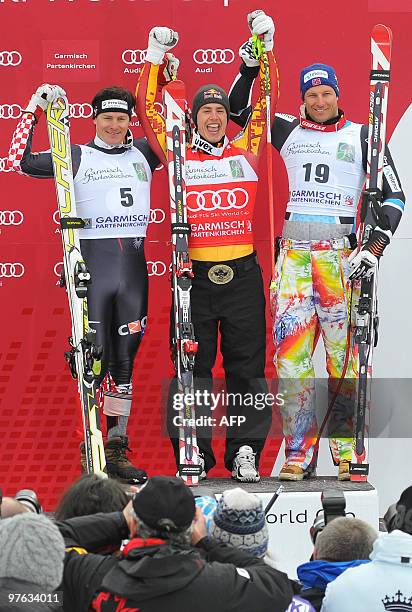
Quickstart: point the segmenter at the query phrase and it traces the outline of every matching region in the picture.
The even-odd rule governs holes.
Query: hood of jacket
[[[411,535],[399,530],[395,530],[391,532],[382,534],[375,540],[370,558],[374,561],[381,561],[404,566],[409,563],[412,568],[412,535]]]
[[[316,588],[325,589],[328,584],[334,580],[349,568],[371,562],[368,560],[356,560],[345,562],[335,562],[319,560],[314,560],[301,565],[297,569],[297,574],[299,579],[303,585],[303,589]]]
[[[198,551],[191,548],[184,548],[174,547],[161,540],[149,540],[133,539],[123,551],[123,559],[106,574],[102,582],[102,588],[126,598],[141,602],[180,590],[194,580],[205,567],[205,563]]]

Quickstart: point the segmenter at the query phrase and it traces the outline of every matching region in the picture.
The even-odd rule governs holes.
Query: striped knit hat
[[[219,541],[244,550],[257,557],[262,557],[266,554],[268,547],[268,532],[262,502],[257,496],[239,487],[224,491],[218,502],[210,529],[210,535]]]

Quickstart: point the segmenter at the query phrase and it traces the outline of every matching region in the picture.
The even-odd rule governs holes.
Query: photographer
[[[0,488],[0,518],[6,519],[25,512],[33,512],[37,514],[41,514],[42,509],[36,494],[34,491],[28,489],[24,489],[17,492],[14,498],[2,496],[2,491]]]
[[[231,609],[240,612],[270,612],[287,609],[293,595],[291,582],[285,574],[270,567],[261,560],[253,557],[242,551],[223,545],[208,537],[204,517],[199,509],[196,513],[193,493],[179,478],[152,477],[122,512],[74,518],[58,524],[67,548],[63,581],[65,605],[63,610],[72,611],[101,610],[103,605],[106,612],[117,610],[120,602],[125,608],[138,609],[142,612],[157,612],[163,610],[182,612],[192,610],[195,600],[197,612],[226,612]],[[132,538],[122,551],[120,559],[90,553],[128,537]]]
[[[389,533],[382,534],[376,539],[370,556],[371,562],[363,566],[350,569],[328,586],[326,592],[321,612],[375,612],[387,610],[409,610],[412,599],[412,486],[404,491],[395,507],[391,506],[384,518]]]
[[[310,602],[317,611],[321,610],[322,603],[327,585],[348,569],[369,562],[369,556],[372,550],[377,534],[373,528],[364,521],[351,517],[339,517],[331,521],[317,536],[314,545],[313,560],[303,564],[297,568],[297,574],[302,586],[301,595]]]

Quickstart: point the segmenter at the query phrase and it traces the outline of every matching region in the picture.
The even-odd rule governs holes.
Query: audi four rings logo
[[[10,211],[4,210],[0,210],[0,225],[8,226],[13,225],[19,225],[23,222],[24,218],[23,213],[18,210]]]
[[[0,173],[3,172],[7,173],[12,171],[12,168],[8,168],[7,165],[7,159],[5,156],[4,158],[0,158]]]
[[[88,103],[74,103],[70,105],[70,118],[90,118],[93,113],[92,106]]]
[[[161,223],[165,220],[165,212],[161,209],[155,208],[157,209],[151,209],[150,212],[150,223],[160,224]]]
[[[145,63],[146,54],[146,50],[136,49],[134,50],[128,49],[123,51],[122,55],[122,59],[125,64],[130,65],[137,65]]]
[[[63,262],[57,262],[54,266],[54,273],[59,279],[61,276],[61,275],[63,267]]]
[[[161,276],[165,274],[167,269],[167,268],[166,264],[162,261],[147,261],[148,276]]]
[[[196,63],[200,65],[205,64],[229,64],[233,62],[235,58],[235,54],[232,49],[227,48],[225,49],[197,49],[193,54],[193,58]]]
[[[3,119],[19,119],[23,113],[23,109],[17,104],[2,104],[4,105],[0,105],[0,118]]]
[[[0,51],[0,66],[18,66],[22,61],[22,55],[17,51]]]
[[[249,198],[247,191],[242,188],[236,188],[232,189],[221,189],[216,191],[210,190],[205,190],[201,192],[193,191],[187,194],[187,208],[193,212],[218,210],[241,209],[247,205]]]
[[[23,276],[25,269],[22,263],[16,262],[14,263],[0,263],[0,278],[19,278]]]

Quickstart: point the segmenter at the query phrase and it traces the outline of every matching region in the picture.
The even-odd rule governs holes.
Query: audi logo
[[[22,61],[22,55],[17,51],[0,51],[0,66],[18,66]]]
[[[23,213],[18,210],[10,211],[4,210],[0,210],[0,225],[8,226],[13,225],[19,225],[23,222],[24,218]]]
[[[165,220],[165,212],[161,209],[155,208],[157,209],[151,209],[150,212],[150,223],[160,224],[161,223]]]
[[[25,269],[22,263],[16,262],[14,263],[0,263],[0,278],[19,278],[23,276]]]
[[[12,170],[11,166],[9,169],[7,166],[7,159],[6,157],[4,158],[0,158],[0,173],[3,172],[7,173],[12,171]]]
[[[166,264],[162,261],[147,261],[148,276],[161,276],[165,274],[167,269],[167,268]]]
[[[125,64],[130,65],[135,65],[144,64],[146,57],[146,50],[136,49],[134,50],[128,49],[123,51],[122,55],[122,59]]]
[[[63,262],[57,262],[54,266],[54,273],[59,279],[61,276],[61,275],[63,267]]]
[[[229,64],[233,62],[235,58],[235,54],[232,49],[227,48],[225,49],[199,49],[195,50],[193,54],[193,58],[196,63],[200,65],[205,64]]]
[[[89,118],[92,116],[93,112],[92,106],[88,103],[74,103],[70,105],[70,118]]]
[[[2,104],[4,105],[0,105],[0,119],[19,119],[23,113],[23,109],[17,104],[12,104],[10,105],[6,104]]]
[[[249,196],[246,190],[242,188],[235,188],[233,189],[221,189],[216,191],[210,190],[205,190],[201,192],[192,191],[187,194],[187,207],[191,212],[205,211],[239,209],[245,208],[249,200]]]

